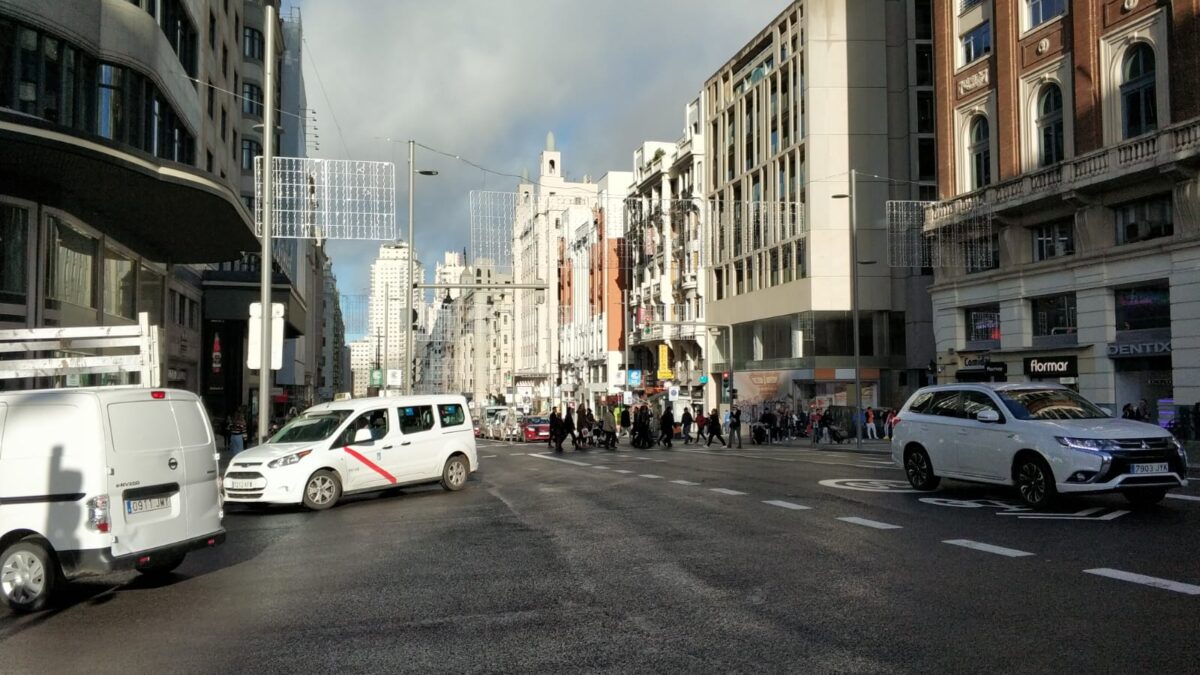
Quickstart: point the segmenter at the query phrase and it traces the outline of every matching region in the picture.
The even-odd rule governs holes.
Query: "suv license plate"
[[[170,506],[170,498],[166,497],[155,498],[132,500],[125,501],[127,514],[135,514],[167,508]]]
[[[1150,464],[1131,464],[1131,473],[1136,474],[1167,473],[1169,468],[1167,463],[1154,463]]]

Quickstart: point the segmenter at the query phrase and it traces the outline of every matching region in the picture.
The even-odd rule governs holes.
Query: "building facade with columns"
[[[1123,0],[1066,3],[991,0],[977,3],[935,3],[939,192],[942,200],[926,210],[925,234],[943,252],[932,288],[938,365],[943,380],[1035,380],[1065,383],[1097,402],[1118,409],[1144,401],[1153,421],[1194,437],[1200,384],[1200,89],[1194,84],[1200,65],[1197,4]]]

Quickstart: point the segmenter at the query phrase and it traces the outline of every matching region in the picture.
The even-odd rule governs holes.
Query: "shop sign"
[[[670,367],[669,347],[664,344],[659,346],[659,362],[657,376],[660,380],[674,379],[674,375]]]
[[[1078,377],[1077,356],[1057,356],[1055,357],[1024,357],[1024,372],[1027,376],[1048,378],[1061,377]]]
[[[1159,341],[1128,343],[1109,343],[1107,347],[1107,353],[1110,358],[1124,358],[1170,354],[1172,350],[1171,340]]]

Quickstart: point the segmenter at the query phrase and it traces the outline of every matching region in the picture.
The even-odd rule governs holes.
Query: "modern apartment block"
[[[935,3],[939,190],[942,201],[927,211],[926,234],[942,252],[932,290],[938,363],[945,379],[1046,380],[1067,383],[1094,400],[1118,408],[1144,400],[1158,424],[1192,420],[1191,407],[1200,401],[1200,110],[1200,35],[1197,3],[1144,0],[987,0]]]
[[[630,334],[632,369],[642,371],[642,392],[658,392],[667,381],[680,388],[681,405],[704,402],[703,378],[709,370],[705,360],[708,329],[702,326],[706,319],[706,229],[704,225],[708,210],[704,198],[705,123],[700,97],[686,105],[684,134],[676,142],[647,142],[633,152],[633,178],[627,206],[627,261],[631,273],[629,305],[633,324]],[[682,321],[693,325],[669,325]]]
[[[713,74],[704,84],[705,194],[710,202],[711,275],[707,285],[706,320],[711,323],[732,324],[733,354],[729,354],[725,337],[713,343],[708,371],[714,379],[713,397],[722,372],[731,370],[740,403],[814,407],[854,404],[854,378],[850,234],[851,204],[857,209],[862,401],[865,406],[899,406],[910,391],[923,383],[931,351],[922,354],[922,345],[933,344],[921,269],[889,267],[884,204],[890,199],[915,199],[932,187],[928,121],[920,118],[921,105],[928,109],[929,73],[921,70],[932,33],[930,1],[894,2],[883,0],[809,0],[793,3]],[[850,170],[859,171],[854,200],[837,198],[849,193]]]
[[[611,398],[622,390],[624,370],[625,296],[629,274],[623,267],[625,196],[633,177],[630,172],[609,172],[596,183],[596,201],[584,207],[571,206],[563,212],[558,264],[560,320],[558,330],[560,348],[561,392],[565,400],[597,410],[600,405],[617,402]]]
[[[113,325],[133,323],[140,311],[165,330],[163,374],[168,385],[200,391],[215,366],[201,355],[212,347],[201,340],[201,280],[194,266],[230,260],[255,247],[250,214],[239,198],[235,135],[240,118],[234,97],[207,85],[229,90],[237,61],[235,26],[242,3],[171,0],[112,2],[47,2],[43,0],[0,0],[0,241],[0,323],[6,327]],[[120,383],[123,377],[81,375],[78,384]],[[3,382],[4,387],[76,384],[75,382]]]

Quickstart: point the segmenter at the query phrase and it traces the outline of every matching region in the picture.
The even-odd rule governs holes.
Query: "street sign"
[[[709,381],[709,377],[706,375],[701,375],[699,379],[700,384],[702,385],[706,385]]]
[[[380,369],[372,369],[370,372],[369,386],[376,387],[382,386],[383,382],[383,371]]]
[[[639,370],[627,370],[627,381],[629,386],[642,386],[643,380],[643,371]]]
[[[679,400],[679,387],[675,386],[668,387],[668,400],[673,402]]]
[[[250,305],[250,312],[247,353],[247,368],[251,370],[261,370],[261,360],[262,304],[257,302]],[[285,311],[283,303],[271,303],[271,370],[278,370],[282,369],[284,328],[283,322]]]
[[[386,375],[386,387],[402,387],[403,372],[403,369],[388,369]]]
[[[634,397],[633,392],[629,391],[625,391],[623,394],[623,405],[632,405],[634,401]]]

